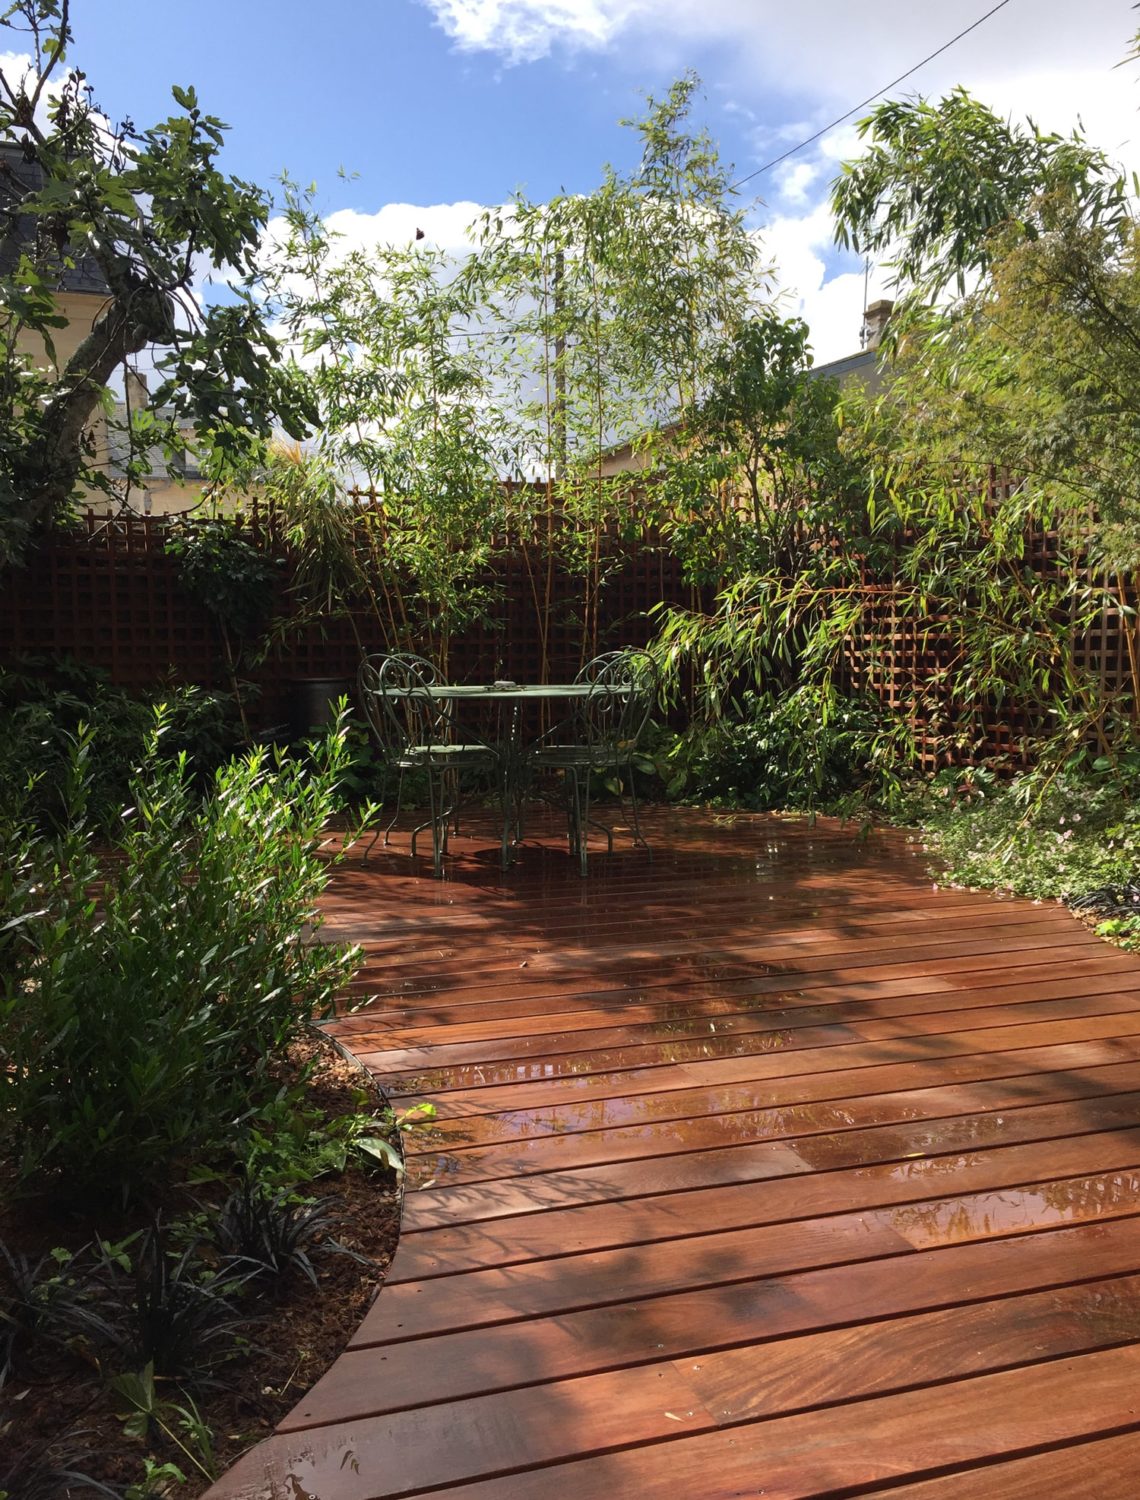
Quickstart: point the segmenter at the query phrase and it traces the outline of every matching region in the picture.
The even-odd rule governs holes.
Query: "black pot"
[[[289,695],[290,727],[294,738],[301,738],[330,726],[335,722],[337,701],[342,697],[351,696],[352,685],[349,679],[336,677],[294,679],[291,683]]]

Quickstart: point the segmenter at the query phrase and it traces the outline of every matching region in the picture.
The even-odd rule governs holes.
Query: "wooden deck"
[[[1129,1500],[1140,1492],[1140,961],[1104,945],[1060,908],[937,889],[901,835],[866,842],[834,824],[668,811],[652,818],[653,860],[627,849],[597,860],[583,883],[553,837],[501,877],[486,841],[459,839],[446,881],[436,884],[401,851],[343,868],[329,902],[332,931],[365,944],[369,962],[357,990],[377,1000],[331,1027],[404,1104],[431,1099],[438,1122],[413,1140],[402,1241],[387,1284],[345,1353],[280,1426],[209,1493],[216,1500],[369,1500],[432,1493],[478,1500],[718,1500],[722,1497],[888,1496],[896,1500],[1031,1500],[1053,1496]]]

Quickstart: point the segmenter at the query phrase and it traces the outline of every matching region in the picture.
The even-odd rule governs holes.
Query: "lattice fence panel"
[[[181,586],[177,560],[165,551],[170,525],[163,517],[103,518],[88,514],[81,526],[51,535],[22,569],[0,578],[0,663],[23,657],[68,657],[105,670],[116,685],[143,690],[167,680],[221,689],[230,685],[225,644],[211,614]],[[545,560],[534,539],[503,553],[479,583],[497,597],[486,620],[451,642],[449,673],[458,681],[567,679],[594,650],[647,641],[654,632],[653,608],[660,603],[709,607],[686,585],[681,564],[648,529],[640,539],[605,538],[606,584],[594,619],[584,581],[556,564],[551,573],[548,610]],[[862,630],[849,645],[846,667],[849,682],[897,708],[918,698],[915,726],[924,764],[932,769],[947,757],[938,747],[953,739],[959,761],[1000,754],[1019,759],[1037,726],[1020,705],[959,701],[951,689],[955,649],[947,615],[918,620],[900,611],[892,581],[866,578]],[[314,678],[353,681],[362,649],[383,650],[383,633],[375,618],[364,613],[296,632],[246,677],[257,690],[250,718],[262,729],[285,723],[297,682]],[[1078,648],[1078,662],[1111,687],[1135,678],[1133,656],[1140,655],[1135,588],[1122,585],[1100,611]],[[1057,535],[1041,532],[1027,536],[1025,566],[1044,578],[1063,564]],[[249,535],[279,556],[285,552],[272,515],[255,512],[245,522]],[[288,568],[280,580],[278,604],[288,606]],[[1009,482],[994,478],[993,501],[1009,493]]]
[[[126,517],[110,521],[89,513],[82,526],[50,535],[21,570],[7,574],[0,589],[0,663],[27,657],[67,657],[104,671],[116,685],[145,690],[165,681],[222,689],[230,683],[225,642],[213,617],[180,583],[177,559],[165,551],[170,525],[163,517]],[[654,631],[648,612],[659,602],[690,603],[679,562],[662,553],[650,533],[639,544],[622,546],[608,539],[607,580],[587,631],[586,581],[555,565],[546,609],[545,565],[535,550],[509,550],[475,583],[495,596],[486,621],[451,641],[449,668],[456,681],[486,681],[502,674],[520,681],[570,678],[594,651],[622,644],[643,644]],[[307,679],[354,680],[361,653],[384,649],[384,632],[376,617],[364,612],[293,632],[256,667],[241,673],[257,690],[250,719],[262,728],[285,723],[296,684]],[[255,514],[246,521],[247,532],[275,555],[286,554],[272,517]],[[278,606],[288,609],[288,568],[278,585]],[[546,659],[544,664],[541,619],[545,619]]]

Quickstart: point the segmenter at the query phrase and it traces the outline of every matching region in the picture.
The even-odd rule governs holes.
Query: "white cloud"
[[[817,366],[859,351],[864,307],[889,294],[873,271],[867,282],[862,271],[842,273],[807,290],[800,300],[799,311],[811,330],[811,343]]]
[[[804,204],[808,202],[808,190],[815,185],[822,171],[821,166],[815,162],[800,160],[791,160],[779,168],[777,181],[779,194],[787,203]]]
[[[801,216],[779,215],[772,218],[760,231],[764,250],[774,260],[779,284],[787,294],[798,296],[822,282],[825,270],[824,253],[831,240],[831,220],[825,205],[819,204],[809,213]]]
[[[577,49],[601,49],[608,45],[637,13],[646,11],[645,0],[425,0],[443,30],[464,50],[498,52],[511,64],[537,60],[560,44]]]
[[[777,305],[783,314],[802,317],[809,326],[816,363],[823,363],[857,351],[864,304],[865,281],[862,271],[827,276],[827,255],[833,250],[831,217],[825,203],[818,203],[807,215],[777,215],[761,229],[763,248],[776,264]],[[882,273],[872,274],[868,289],[869,301],[884,293]]]
[[[461,256],[475,247],[471,229],[487,209],[482,205],[469,200],[445,204],[421,205],[392,202],[371,213],[350,209],[336,210],[325,217],[324,222],[333,239],[330,253],[333,263],[338,263],[357,251],[368,252],[390,247],[407,248],[418,245],[425,250],[439,250],[450,256]],[[262,256],[267,261],[277,257],[289,233],[287,221],[280,216],[269,221],[262,243]],[[295,292],[303,291],[305,278],[298,272],[286,278],[286,288]]]
[[[1067,132],[1081,116],[1090,140],[1140,166],[1136,112],[1140,104],[1140,63],[1118,68],[1138,23],[1126,0],[1087,0],[1078,8],[1068,0],[1015,0],[897,86],[887,87],[986,11],[984,0],[969,7],[914,6],[913,0],[878,0],[871,13],[844,0],[809,0],[795,7],[778,0],[564,0],[421,0],[456,44],[465,50],[494,52],[513,64],[531,61],[558,51],[606,51],[627,61],[651,46],[655,59],[680,68],[691,64],[699,47],[729,112],[758,120],[751,140],[757,165],[806,137],[874,90],[938,96],[961,83],[1001,114],[1032,115],[1042,126]],[[836,160],[858,142],[853,123],[845,125],[822,148],[822,154]]]
[[[915,6],[912,0],[878,0],[872,8],[852,6],[848,0],[811,0],[796,6],[781,0],[595,0],[423,0],[447,35],[467,51],[494,51],[514,63],[533,60],[557,50],[599,50],[641,39],[688,61],[694,43],[725,45],[739,58],[741,72],[759,84],[775,83],[783,90],[799,87],[819,98],[854,100],[903,72],[986,11],[984,0],[969,7]],[[1106,68],[1119,59],[1136,24],[1122,0],[1087,0],[1078,8],[1068,0],[1014,0],[938,59],[929,75],[939,87],[983,66],[987,59],[1000,58],[1007,69],[1034,69],[1063,58],[1068,65]]]
[[[979,98],[1015,118],[1031,118],[1040,128],[1068,135],[1079,122],[1087,139],[1130,167],[1140,167],[1140,66],[1134,69],[1063,68],[1055,67],[979,76],[972,89]]]
[[[0,51],[0,70],[7,79],[14,92],[23,87],[32,69],[32,60],[30,54],[7,51]]]
[[[485,211],[484,206],[470,200],[425,206],[405,203],[390,203],[371,214],[352,209],[339,210],[329,215],[326,221],[329,230],[339,237],[339,249],[344,253],[383,246],[402,246],[416,243],[417,230],[421,232],[421,244],[426,248],[435,248],[448,252],[460,252],[473,248],[471,228]]]
[[[823,362],[855,351],[863,309],[864,275],[839,275],[826,280],[827,258],[832,249],[832,219],[825,203],[819,202],[807,213],[784,212],[773,216],[759,230],[763,260],[776,262],[775,286],[781,312],[804,317],[810,326],[816,362]],[[339,236],[337,256],[388,245],[412,245],[417,227],[424,231],[423,245],[458,256],[474,247],[469,228],[487,209],[475,202],[433,205],[387,204],[372,215],[351,209],[334,212],[326,220],[329,229]],[[871,297],[882,294],[882,273],[871,278]],[[273,221],[271,235],[281,233],[282,221]]]
[[[34,89],[36,79],[32,56],[26,53],[7,51],[0,51],[0,70],[12,92],[17,94],[26,87],[31,93]],[[49,78],[35,110],[35,123],[45,132],[50,127],[49,108],[52,102],[58,99],[64,88],[69,74],[63,73]],[[104,116],[95,111],[94,118],[105,130],[110,128]]]

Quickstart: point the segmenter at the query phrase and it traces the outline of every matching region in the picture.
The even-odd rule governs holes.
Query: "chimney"
[[[875,351],[880,347],[885,330],[894,309],[894,301],[889,299],[879,299],[869,305],[865,310],[862,331],[862,346],[869,351]]]
[[[125,373],[124,382],[126,403],[129,411],[134,412],[147,408],[149,395],[145,377],[135,370],[128,367]]]

